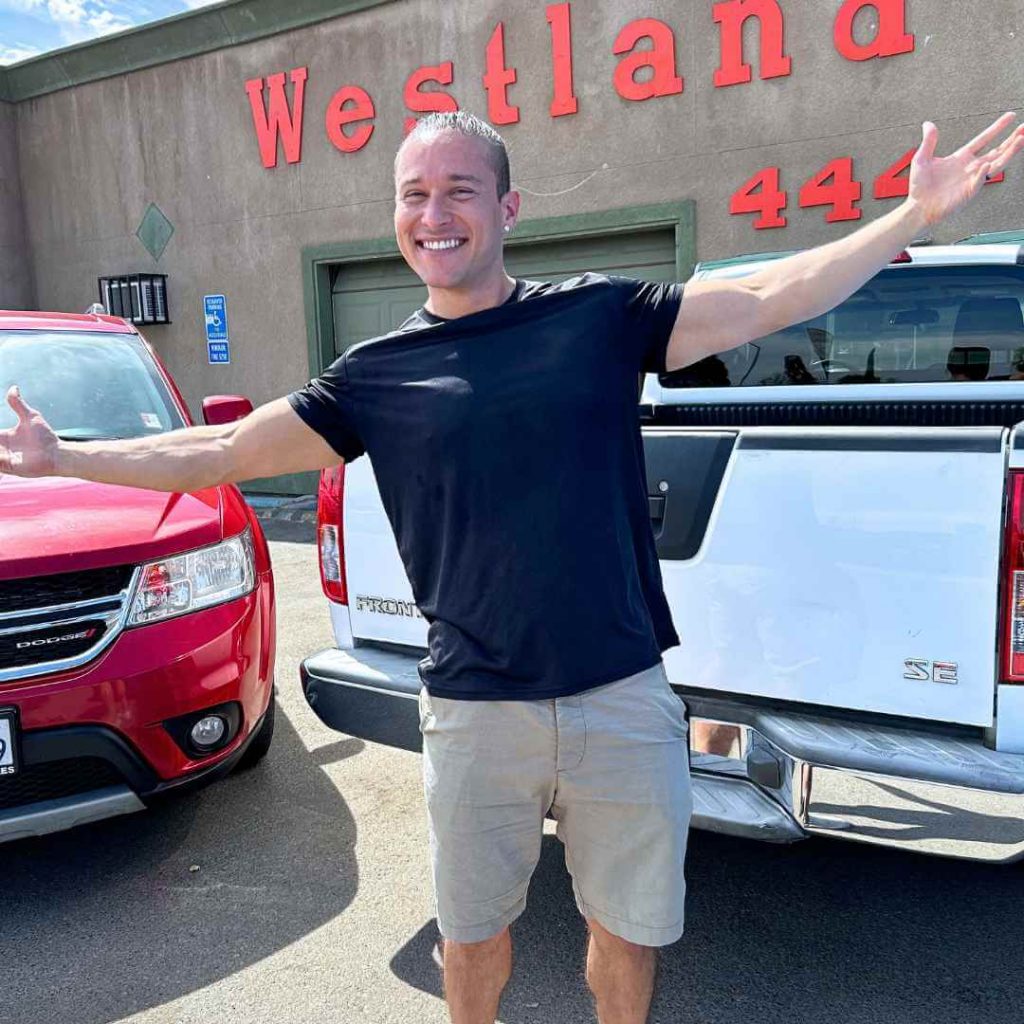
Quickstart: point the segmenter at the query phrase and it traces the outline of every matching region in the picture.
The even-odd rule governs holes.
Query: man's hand
[[[689,282],[671,334],[665,365],[670,371],[824,313],[843,302],[882,269],[926,227],[946,217],[974,197],[987,177],[1002,171],[1024,146],[1024,125],[1016,127],[1000,144],[987,148],[1012,125],[1016,115],[1008,112],[948,158],[935,156],[939,133],[930,121],[923,126],[923,139],[911,163],[908,199],[896,209],[842,239],[773,262],[760,271],[738,279]]]
[[[1024,125],[1019,125],[999,145],[988,148],[1014,121],[1016,114],[1006,113],[973,139],[948,157],[937,157],[938,131],[932,122],[924,123],[922,141],[911,163],[909,183],[909,201],[918,207],[926,224],[935,224],[972,199],[988,177],[999,173],[1024,146]]]
[[[0,432],[0,474],[5,473],[27,477],[39,477],[53,474],[60,441],[57,436],[40,413],[29,406],[21,397],[19,389],[15,386],[7,391],[6,401],[18,417],[18,423],[13,427]]]

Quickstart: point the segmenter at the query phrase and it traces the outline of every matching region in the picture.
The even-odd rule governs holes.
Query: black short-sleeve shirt
[[[586,273],[559,284],[520,281],[506,304],[449,321],[420,310],[395,332],[351,347],[318,378],[288,397],[293,409],[348,462],[368,452],[417,605],[428,623],[428,655],[420,664],[421,677],[433,696],[470,699],[545,699],[573,694],[638,672],[656,663],[662,651],[678,643],[663,589],[649,515],[637,395],[638,373],[664,371],[667,342],[682,298],[682,287]]]

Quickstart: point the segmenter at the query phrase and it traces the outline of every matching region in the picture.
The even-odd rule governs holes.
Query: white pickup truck
[[[1024,246],[987,243],[981,236],[953,246],[913,246],[844,303],[825,315],[643,385],[640,402],[651,518],[666,591],[682,644],[664,655],[670,681],[689,707],[695,827],[778,842],[827,835],[971,859],[1012,862],[1024,851]],[[425,651],[427,625],[415,605],[367,458],[322,474],[318,526],[322,574],[338,645],[306,659],[301,678],[308,702],[325,723],[345,733],[418,751],[417,664]],[[770,255],[699,265],[698,279],[754,272]]]

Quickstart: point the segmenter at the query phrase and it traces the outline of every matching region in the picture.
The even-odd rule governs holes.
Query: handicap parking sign
[[[226,301],[224,295],[205,295],[204,300],[204,307],[206,336],[208,342],[228,340],[228,329],[226,307]]]
[[[204,313],[205,327],[208,350],[208,360],[210,364],[230,364],[230,355],[228,335],[228,328],[225,295],[204,295]]]

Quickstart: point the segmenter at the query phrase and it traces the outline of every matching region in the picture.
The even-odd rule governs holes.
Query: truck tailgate
[[[991,725],[994,715],[999,564],[1005,470],[1004,428],[643,428],[651,515],[666,591],[682,644],[665,654],[670,679],[676,686],[976,726]],[[353,638],[425,648],[426,624],[418,612],[379,496],[370,461],[362,458],[346,467],[344,529],[350,619]],[[908,678],[907,658],[924,665],[927,678]]]
[[[999,564],[1005,469],[1005,431],[1001,428],[743,428],[715,431],[676,427],[647,427],[644,434],[651,511],[667,594],[682,643],[665,655],[670,681],[686,687],[971,725],[991,725],[994,711]]]

